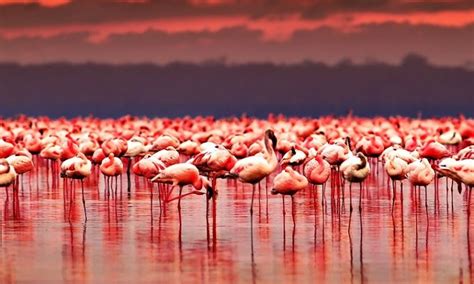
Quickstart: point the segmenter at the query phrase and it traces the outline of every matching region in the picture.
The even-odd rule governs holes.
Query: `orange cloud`
[[[113,22],[90,24],[72,24],[60,26],[20,28],[6,28],[0,29],[0,36],[7,38],[30,37],[50,37],[75,32],[86,32],[90,34],[89,41],[98,43],[107,39],[111,34],[142,33],[148,30],[155,30],[170,33],[187,32],[214,31],[237,26],[262,32],[264,41],[284,41],[290,39],[294,32],[302,30],[309,30],[323,27],[332,27],[347,32],[357,31],[358,27],[369,24],[398,23],[405,23],[413,25],[429,25],[445,27],[462,27],[474,23],[474,10],[467,11],[417,12],[402,14],[392,14],[376,12],[337,13],[323,19],[306,19],[296,14],[277,18],[266,18],[252,19],[242,16],[176,17],[156,20]]]

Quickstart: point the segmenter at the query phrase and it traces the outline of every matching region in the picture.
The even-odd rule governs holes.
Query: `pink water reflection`
[[[455,192],[451,201],[451,190],[446,191],[445,180],[441,179],[437,198],[433,186],[428,188],[426,203],[424,190],[414,193],[407,183],[404,187],[402,204],[399,188],[396,201],[392,209],[392,193],[382,172],[372,175],[363,190],[362,213],[358,209],[359,187],[353,186],[354,210],[350,215],[347,187],[344,200],[331,202],[330,185],[326,189],[326,206],[322,205],[320,187],[315,197],[310,189],[296,196],[296,227],[293,227],[289,197],[286,206],[288,213],[283,225],[281,197],[269,196],[267,208],[265,183],[261,188],[255,210],[253,236],[250,226],[249,210],[251,188],[239,184],[237,189],[232,181],[218,181],[219,194],[216,204],[216,218],[212,217],[213,206],[211,201],[210,216],[206,223],[206,203],[203,196],[195,196],[185,199],[182,204],[181,221],[175,204],[171,204],[161,213],[156,192],[150,200],[150,186],[142,179],[132,177],[132,191],[127,193],[125,176],[108,198],[104,191],[104,180],[100,177],[91,177],[86,182],[86,196],[89,221],[84,223],[79,183],[77,184],[74,203],[65,198],[63,180],[53,181],[45,166],[41,165],[31,176],[25,176],[17,198],[11,194],[7,202],[3,189],[0,194],[2,200],[0,242],[0,282],[6,283],[18,281],[125,282],[137,281],[200,282],[274,282],[278,283],[323,281],[351,283],[368,282],[471,282],[472,271],[471,248],[466,195]]]

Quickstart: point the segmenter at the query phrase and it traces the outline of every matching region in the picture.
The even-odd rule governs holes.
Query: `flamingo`
[[[349,155],[350,151],[351,153],[350,138],[346,136],[345,143],[341,143],[338,141],[332,144],[326,144],[322,146],[319,150],[324,160],[325,160],[332,166],[339,166],[343,162],[348,159]]]
[[[33,160],[32,160],[31,156],[29,156],[19,151],[17,154],[11,156],[6,159],[8,163],[12,166],[17,174],[17,178],[25,173],[33,170],[34,166]]]
[[[81,184],[82,200],[85,217],[85,221],[87,221],[87,216],[85,199],[84,192],[84,184],[83,180],[91,175],[91,171],[92,165],[90,161],[86,157],[83,153],[79,152],[76,156],[68,159],[62,162],[61,167],[61,177],[65,178],[76,179],[80,180]]]
[[[106,156],[107,156],[111,153],[113,153],[115,157],[120,157],[124,155],[127,151],[128,149],[128,145],[126,141],[120,138],[116,138],[112,139],[109,139],[103,142],[101,146],[102,149],[105,155]]]
[[[110,181],[111,176],[112,177],[116,177],[122,174],[123,170],[123,165],[122,161],[118,158],[114,157],[114,153],[110,153],[108,157],[102,160],[100,167],[100,170],[105,177]],[[110,186],[110,182],[109,184],[109,188],[106,189],[109,190]]]
[[[462,142],[462,137],[460,133],[454,130],[450,130],[439,135],[438,140],[441,144],[448,145],[456,145]]]
[[[370,167],[366,156],[360,152],[355,155],[350,157],[341,164],[340,169],[342,173],[345,180],[349,181],[350,201],[350,210],[352,213],[352,188],[351,190],[352,183],[359,183],[360,188],[359,207],[359,211],[361,211],[362,187],[362,182],[366,179],[370,172]]]
[[[31,134],[28,134],[23,137],[23,141],[25,145],[25,147],[29,152],[33,154],[37,154],[40,153],[43,148],[40,140],[39,135],[34,134],[36,135],[29,133]]]
[[[456,154],[452,157],[457,160],[472,159],[474,158],[474,145],[471,145],[462,149]]]
[[[17,175],[13,166],[10,165],[6,159],[0,159],[0,187],[5,187],[6,189],[7,201],[8,199],[8,187],[15,182],[16,177]]]
[[[196,166],[189,163],[179,163],[170,166],[166,168],[159,173],[150,181],[154,182],[172,184],[173,188],[177,186],[179,187],[178,209],[181,209],[181,200],[184,196],[192,194],[204,194],[198,190],[201,190],[203,187],[209,192],[213,191],[211,185],[207,179],[199,175],[199,171]],[[189,193],[185,195],[182,195],[182,188],[187,185],[192,185],[196,190]],[[167,201],[168,202],[172,201],[169,198]]]
[[[294,146],[292,146],[290,150],[291,151],[286,152],[280,161],[280,165],[283,166],[289,165],[293,167],[294,166],[298,166],[304,163],[307,157],[306,153],[302,150],[298,149]]]
[[[99,148],[94,151],[94,152],[91,159],[93,161],[91,162],[97,165],[102,163],[101,162],[107,157],[102,149],[103,148]]]
[[[454,180],[459,183],[463,183],[471,190],[474,185],[474,159],[466,159],[457,161],[451,158],[449,158],[441,161],[438,166],[434,166],[435,170],[445,175],[450,177]]]
[[[295,227],[294,201],[294,196],[297,192],[306,188],[308,184],[308,181],[305,176],[301,175],[290,167],[286,167],[285,169],[276,176],[273,182],[273,187],[271,191],[272,195],[280,194],[282,195],[283,213],[283,219],[286,215],[285,208],[285,196],[288,195],[291,197],[292,209],[292,213],[293,223]]]
[[[415,186],[422,186],[426,187],[428,185],[433,181],[435,173],[430,164],[426,158],[422,158],[410,163],[406,169],[406,176],[410,183]]]
[[[178,146],[177,150],[184,155],[188,156],[192,156],[198,154],[199,152],[199,147],[200,147],[199,143],[191,140],[187,140],[183,142]]]
[[[220,145],[216,145],[213,147],[205,150],[201,152],[193,158],[190,162],[196,166],[200,171],[206,174],[210,177],[215,194],[216,192],[216,179],[220,177],[224,177],[234,166],[238,159],[228,150],[224,147]]]
[[[52,177],[54,183],[57,179],[58,164],[57,161],[60,160],[62,151],[62,147],[58,145],[54,144],[48,144],[40,151],[39,156],[46,160],[48,165],[49,164],[50,164],[52,169]]]
[[[400,181],[401,190],[403,190],[403,184],[402,180],[405,179],[405,173],[408,167],[408,163],[403,159],[395,155],[387,155],[386,159],[385,160],[384,168],[392,181],[393,194],[392,207],[394,203],[396,195],[396,181]]]
[[[167,147],[153,154],[153,158],[154,157],[163,162],[166,166],[170,166],[179,163],[179,153],[174,147],[170,146]]]
[[[13,154],[15,147],[13,144],[6,141],[1,138],[0,139],[0,158],[6,158]]]
[[[427,201],[427,186],[432,182],[435,177],[435,172],[426,158],[422,158],[415,161],[409,164],[406,170],[406,176],[409,181],[415,188],[423,186],[425,190],[425,205],[426,209],[428,208]]]
[[[180,144],[180,141],[175,137],[171,135],[167,134],[162,134],[164,135],[159,136],[152,144],[150,151],[155,152],[165,149],[168,147],[178,148]]]
[[[84,137],[86,138],[82,138],[79,142],[79,151],[83,153],[85,155],[90,157],[91,156],[92,156],[95,151],[95,150],[99,148],[99,144],[96,140],[91,138],[92,137]]]
[[[369,136],[364,136],[356,145],[356,151],[358,151],[362,152],[365,156],[370,157],[379,157],[385,149],[384,146],[383,139],[379,136],[372,134]]]
[[[246,144],[241,142],[238,142],[234,144],[233,143],[230,150],[231,154],[235,156],[236,158],[241,159],[247,157],[248,155],[249,150]]]
[[[66,137],[66,141],[63,143],[60,157],[61,161],[64,161],[68,159],[72,158],[78,154],[79,153],[79,149],[78,145],[74,142],[73,138],[68,134]]]
[[[131,187],[130,173],[131,167],[132,158],[134,158],[138,156],[143,154],[146,151],[144,143],[145,143],[144,139],[140,137],[132,137],[131,139],[127,141],[127,149],[124,155],[127,159],[127,172],[126,170],[127,178],[127,191],[130,191]]]
[[[314,149],[310,149],[309,153],[309,157],[303,165],[303,174],[307,179],[310,184],[315,185],[322,185],[322,198],[321,203],[324,199],[324,194],[325,184],[329,178],[331,171],[331,166],[327,161],[322,158],[322,156],[317,154]]]
[[[443,158],[451,156],[451,154],[449,150],[442,144],[433,140],[431,140],[426,143],[420,150],[420,157],[422,158],[426,158],[430,160],[439,160]]]
[[[166,168],[166,165],[160,160],[150,154],[146,154],[143,158],[133,165],[132,170],[135,175],[139,176],[143,176],[146,178],[150,179],[156,176],[158,173]]]
[[[236,162],[234,166],[230,171],[230,176],[237,177],[241,182],[253,184],[252,194],[250,210],[250,215],[253,216],[253,207],[255,191],[255,185],[274,171],[278,165],[275,149],[277,142],[274,132],[269,129],[265,131],[264,142],[264,151],[262,154],[244,158]]]

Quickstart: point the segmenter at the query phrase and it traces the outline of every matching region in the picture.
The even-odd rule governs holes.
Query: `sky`
[[[422,55],[435,65],[452,66],[474,66],[474,1],[470,0],[247,0],[175,0],[171,1],[133,0],[106,0],[102,1],[82,0],[0,0],[0,61],[26,64],[64,61],[68,62],[137,63],[147,62],[164,63],[177,61],[198,62],[218,59],[233,63],[257,62],[293,63],[309,60],[332,64],[349,59],[356,63],[376,61],[397,64],[406,54],[415,53]]]

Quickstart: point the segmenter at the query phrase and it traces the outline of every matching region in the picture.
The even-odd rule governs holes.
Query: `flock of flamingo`
[[[209,201],[218,199],[217,179],[228,179],[237,186],[242,183],[251,185],[250,218],[252,220],[256,187],[263,183],[272,185],[267,190],[267,209],[269,193],[282,196],[284,214],[285,196],[290,196],[294,211],[294,199],[301,190],[317,191],[320,186],[323,206],[326,199],[325,185],[330,179],[330,197],[332,203],[348,195],[352,212],[353,184],[359,184],[358,207],[362,211],[362,189],[368,176],[377,174],[378,167],[383,167],[383,174],[376,177],[391,181],[395,203],[397,183],[402,200],[404,190],[419,191],[424,188],[426,197],[428,186],[434,191],[439,191],[439,179],[445,178],[447,187],[456,188],[461,194],[464,189],[468,197],[468,211],[470,206],[471,190],[474,185],[474,120],[463,117],[416,119],[403,117],[375,118],[344,117],[292,118],[270,115],[266,120],[242,116],[223,119],[210,117],[158,118],[151,119],[127,116],[119,119],[77,118],[69,120],[64,118],[54,120],[46,117],[21,117],[0,120],[0,186],[5,188],[6,198],[17,193],[24,181],[22,175],[37,170],[37,163],[46,163],[54,182],[63,179],[65,196],[74,196],[76,179],[81,182],[84,217],[87,222],[87,207],[83,181],[93,175],[103,175],[106,194],[117,190],[118,176],[127,174],[127,191],[131,190],[130,178],[132,174],[158,185],[151,190],[157,192],[161,209],[175,200],[180,211],[182,198],[203,195],[209,208]]]

